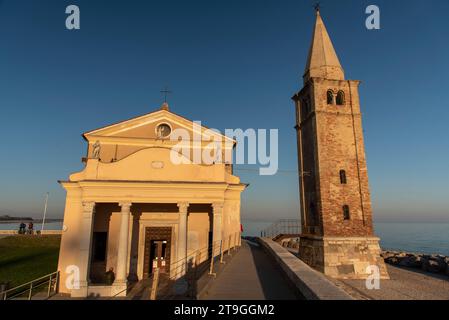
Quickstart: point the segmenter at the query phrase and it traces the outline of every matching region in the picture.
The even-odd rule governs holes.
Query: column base
[[[127,293],[127,289],[128,285],[127,286],[127,281],[115,281],[112,286],[111,289],[111,296],[114,297],[126,297]]]
[[[390,279],[383,259],[380,255],[381,251],[379,244],[379,238],[375,237],[321,237],[309,235],[300,235],[299,258],[317,270],[331,277],[339,279],[367,279],[374,272],[367,267],[372,266],[378,266],[380,274],[380,279]]]
[[[79,285],[79,289],[72,289],[70,293],[70,296],[73,298],[87,298],[88,296],[88,283],[86,282],[81,282]]]

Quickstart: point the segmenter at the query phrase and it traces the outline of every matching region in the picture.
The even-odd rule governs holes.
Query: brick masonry
[[[346,80],[335,80],[320,78],[310,78],[300,92],[293,98],[296,103],[297,132],[300,179],[300,196],[301,200],[302,232],[300,243],[300,257],[313,267],[333,277],[350,278],[366,277],[366,267],[373,264],[378,265],[384,278],[388,277],[385,266],[380,256],[379,239],[374,237],[371,205],[364,145],[362,123],[358,91],[360,81]],[[343,105],[335,104],[335,98],[340,91],[344,95]],[[341,183],[340,170],[345,170],[346,183]],[[345,219],[343,206],[349,207],[349,219]],[[333,103],[328,103],[328,92],[332,92],[334,99]]]

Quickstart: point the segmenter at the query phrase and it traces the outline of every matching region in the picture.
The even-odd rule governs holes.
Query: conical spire
[[[315,77],[339,80],[344,80],[344,72],[340,64],[339,60],[325,26],[320,14],[319,8],[316,11],[316,20],[311,47],[310,48],[309,55],[304,76],[304,82],[307,82],[311,77]]]

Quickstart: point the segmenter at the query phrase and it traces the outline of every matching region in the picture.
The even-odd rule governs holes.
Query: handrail
[[[41,287],[48,282],[48,287],[47,298],[50,297],[52,281],[56,282],[54,286],[56,291],[59,278],[59,270],[50,274],[41,277],[26,283],[4,291],[0,292],[0,296],[4,300],[12,299],[16,297],[20,296],[29,290],[28,300],[32,300],[32,290]],[[27,287],[28,286],[30,287],[17,293],[12,296],[8,297],[8,293],[17,291],[21,288]],[[42,282],[40,281],[47,279],[47,281]],[[33,284],[38,283],[37,286]]]
[[[300,221],[299,219],[280,219],[268,227],[261,231],[261,237],[265,237],[274,238],[282,234],[300,234],[300,230],[301,226]]]
[[[192,283],[198,279],[198,276],[203,275],[206,271],[211,276],[215,275],[214,270],[214,262],[219,263],[223,263],[223,255],[226,250],[229,256],[232,250],[234,250],[241,245],[241,232],[235,232],[228,235],[221,240],[215,241],[200,249],[197,249],[193,251],[185,257],[173,262],[170,262],[169,267],[168,282],[162,283],[160,282],[161,277],[154,277],[154,274],[158,272],[158,269],[154,269],[153,272],[148,279],[153,281],[150,290],[151,296],[146,297],[152,300],[155,299],[169,299],[176,296],[176,293],[172,292],[173,286],[182,278],[186,279],[188,287],[186,293],[190,290]],[[113,299],[127,290],[123,290],[123,291],[109,298],[109,299]],[[190,269],[186,264],[191,262],[193,263]]]
[[[158,294],[163,300],[176,295],[168,293],[164,295],[160,295],[157,293],[158,289],[166,289],[165,291],[171,291],[172,287],[176,281],[184,277],[187,281],[191,280],[196,281],[198,275],[198,269],[202,264],[204,268],[202,272],[206,272],[206,266],[208,266],[208,274],[215,277],[214,268],[214,262],[219,263],[223,263],[223,255],[226,250],[229,256],[232,250],[234,250],[241,245],[241,232],[235,232],[237,233],[232,233],[223,239],[213,242],[212,245],[195,250],[184,258],[174,262],[170,263],[170,268],[169,283],[162,288],[160,287],[159,283],[154,284],[156,291],[153,297],[154,299]],[[193,263],[192,268],[187,268],[186,264],[188,261]],[[191,284],[187,283],[188,288],[186,292],[189,292]],[[204,258],[203,254],[205,254],[206,260],[201,260]],[[194,279],[190,279],[193,274]],[[175,265],[174,269],[171,268]]]

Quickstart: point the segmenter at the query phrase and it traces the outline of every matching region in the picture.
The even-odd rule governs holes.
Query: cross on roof
[[[321,8],[321,6],[320,2],[316,2],[318,3],[315,3],[314,8],[316,12],[319,12]]]
[[[164,103],[167,103],[167,100],[168,94],[174,93],[173,92],[169,90],[168,86],[167,86],[161,91],[160,91],[163,95],[164,93]]]

